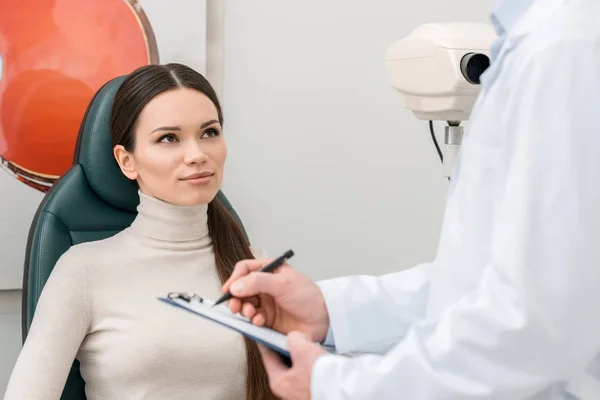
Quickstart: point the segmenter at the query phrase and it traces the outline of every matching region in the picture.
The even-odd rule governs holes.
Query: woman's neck
[[[204,204],[195,206],[181,206],[172,204],[145,194],[139,190],[140,203],[137,208],[138,214],[131,226],[131,229],[144,236],[161,241],[172,242],[186,242],[201,241],[210,243],[208,224],[208,205]]]

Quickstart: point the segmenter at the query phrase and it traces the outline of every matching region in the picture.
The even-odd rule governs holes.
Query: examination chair
[[[126,178],[120,170],[113,156],[109,129],[111,110],[115,95],[125,76],[114,79],[105,84],[93,97],[84,116],[78,136],[73,165],[53,186],[45,195],[33,219],[28,238],[25,259],[22,304],[22,336],[25,341],[40,294],[57,260],[71,246],[79,243],[103,239],[112,236],[130,225],[136,215],[136,208],[139,202],[136,183]],[[85,384],[80,374],[78,361],[74,360],[62,395],[61,400],[85,400]],[[246,232],[238,216],[223,193],[219,192],[217,197],[237,221],[246,236]],[[35,385],[35,376],[30,383]]]

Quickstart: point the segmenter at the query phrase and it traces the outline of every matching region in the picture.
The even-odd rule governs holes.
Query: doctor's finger
[[[278,274],[259,272],[252,272],[248,275],[243,277],[232,283],[230,290],[233,295],[237,297],[247,297],[256,296],[260,294],[267,294],[273,297],[282,296],[287,289],[286,280]]]
[[[233,298],[228,301],[230,311],[235,314],[239,312],[241,313],[246,304],[250,304],[256,308],[260,305],[260,299],[256,296],[245,298],[239,299],[241,298]]]
[[[257,326],[271,326],[272,322],[269,318],[269,314],[266,310],[262,308],[256,307],[250,304],[244,304],[241,314],[245,317],[251,320],[251,323]]]
[[[266,312],[262,309],[257,309],[255,315],[253,316],[251,321],[253,325],[260,326],[265,326],[267,322]]]
[[[223,293],[227,292],[230,288],[231,283],[242,277],[247,275],[254,271],[256,271],[267,265],[272,260],[268,259],[250,259],[237,262],[231,275],[223,285]]]
[[[248,302],[244,302],[242,306],[242,309],[241,314],[245,317],[249,319],[250,319],[254,318],[257,312],[257,311],[256,307],[252,304]]]

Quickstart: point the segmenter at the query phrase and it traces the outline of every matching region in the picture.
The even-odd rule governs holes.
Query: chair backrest
[[[72,246],[79,243],[103,239],[112,236],[130,225],[136,215],[136,208],[139,202],[137,185],[122,174],[113,156],[110,135],[110,117],[115,94],[126,77],[122,76],[109,81],[97,92],[91,101],[83,119],[79,133],[72,167],[61,177],[45,195],[34,217],[30,230],[26,250],[23,287],[22,328],[23,342],[26,338],[40,294],[51,272],[60,256]],[[61,400],[85,400],[85,384],[79,372],[79,362],[74,360]],[[240,219],[223,193],[219,192],[217,197],[237,221],[247,238],[247,236]]]

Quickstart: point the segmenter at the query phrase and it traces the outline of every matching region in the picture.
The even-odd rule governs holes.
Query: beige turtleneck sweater
[[[74,357],[80,361],[88,400],[141,399],[195,399],[208,400],[245,398],[246,361],[244,343],[241,336],[227,329],[156,300],[170,292],[190,292],[215,300],[221,295],[207,223],[207,206],[183,207],[172,205],[140,193],[138,215],[130,227],[109,239],[72,246],[59,260],[42,292],[31,328],[8,385],[5,400],[59,400]]]

